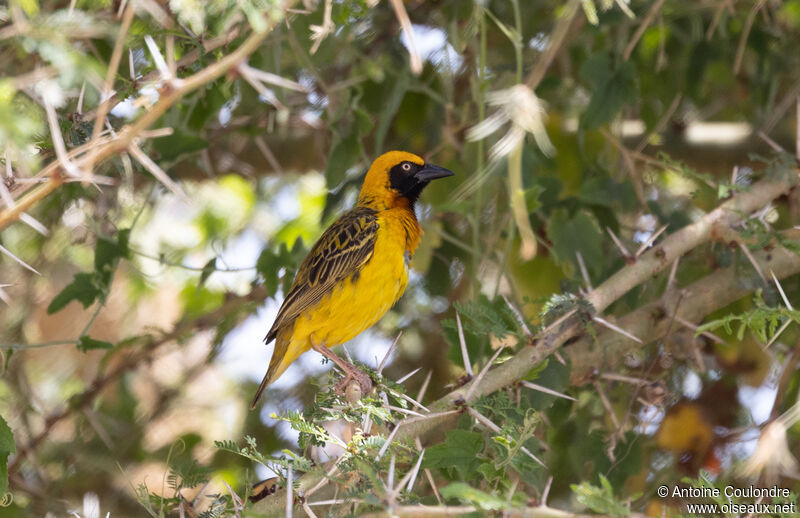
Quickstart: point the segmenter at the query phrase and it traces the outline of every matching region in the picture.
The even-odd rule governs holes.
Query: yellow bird
[[[266,343],[276,340],[268,370],[255,395],[250,409],[254,409],[263,390],[274,381],[302,354],[312,348],[336,363],[347,375],[345,381],[356,378],[364,394],[371,390],[370,378],[356,367],[340,358],[327,348],[347,342],[378,321],[402,295],[407,285],[409,262],[420,241],[422,232],[414,211],[414,203],[431,180],[454,175],[449,170],[426,162],[418,156],[407,152],[391,151],[378,157],[367,172],[356,207],[344,213],[321,236],[302,263],[272,326],[265,339]]]

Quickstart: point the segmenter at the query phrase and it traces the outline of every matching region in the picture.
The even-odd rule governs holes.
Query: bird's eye
[[[407,172],[411,170],[411,164],[407,163],[403,163],[402,165],[402,169]]]

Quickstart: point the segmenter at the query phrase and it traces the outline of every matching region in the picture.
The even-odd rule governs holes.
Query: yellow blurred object
[[[660,448],[678,453],[690,452],[696,454],[703,455],[710,448],[713,437],[713,430],[711,425],[705,417],[701,406],[694,403],[679,403],[669,411],[662,422],[657,434],[657,443]]]

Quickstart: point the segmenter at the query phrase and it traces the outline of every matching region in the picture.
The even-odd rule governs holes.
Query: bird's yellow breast
[[[372,256],[361,270],[336,285],[331,292],[297,318],[291,329],[290,345],[287,356],[296,357],[309,349],[312,341],[317,344],[332,347],[348,341],[377,322],[394,304],[404,292],[408,279],[408,262],[419,241],[421,232],[415,217],[409,210],[400,208],[380,212],[377,218],[379,227]]]

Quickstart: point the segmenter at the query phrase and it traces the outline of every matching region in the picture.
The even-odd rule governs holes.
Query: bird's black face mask
[[[408,199],[412,207],[425,187],[434,179],[442,178],[455,175],[452,171],[436,165],[428,163],[421,165],[408,161],[404,161],[392,168],[389,173],[390,186],[395,190]]]

